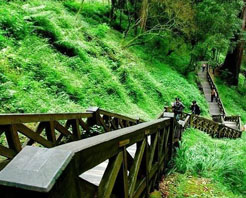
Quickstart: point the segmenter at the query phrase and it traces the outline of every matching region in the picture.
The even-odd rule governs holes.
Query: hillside
[[[218,0],[198,1],[163,1],[169,12],[159,18],[164,23],[174,16],[178,25],[169,30],[165,29],[157,36],[151,33],[141,37],[145,32],[139,29],[139,34],[134,34],[134,28],[128,32],[128,17],[125,10],[121,12],[115,8],[115,19],[111,20],[109,2],[99,0],[84,2],[81,8],[81,0],[13,0],[9,1],[0,0],[0,113],[84,112],[89,106],[97,106],[104,109],[133,117],[139,117],[146,120],[156,119],[165,106],[170,106],[176,96],[180,98],[186,107],[184,111],[189,112],[191,101],[196,100],[201,108],[202,116],[209,117],[208,105],[204,96],[198,88],[196,71],[200,69],[196,62],[206,60],[225,59],[232,34],[236,29],[231,28],[241,23],[233,21],[238,15],[238,6],[226,1],[222,3]],[[240,138],[235,140],[223,139],[213,139],[200,131],[193,129],[187,129],[183,136],[181,146],[171,164],[173,168],[162,183],[166,189],[160,189],[158,196],[166,196],[169,192],[170,197],[236,197],[240,198],[246,196],[245,145],[245,134]],[[216,76],[215,81],[225,108],[229,115],[241,115],[243,123],[246,123],[245,79],[241,71],[240,77],[242,82],[238,87],[229,85],[222,76]],[[6,140],[1,137],[0,142],[6,144]],[[155,6],[151,13],[155,16]],[[151,25],[155,26],[155,21]],[[148,22],[152,20],[151,16]]]
[[[184,71],[189,62],[188,47],[184,44],[169,56],[161,56],[174,47],[174,39],[166,40],[158,47],[158,41],[153,40],[140,46],[124,47],[127,43],[123,41],[122,33],[118,31],[119,27],[115,24],[111,27],[108,22],[107,14],[109,10],[108,6],[102,3],[95,2],[91,3],[85,2],[81,14],[77,14],[80,3],[75,1],[53,1],[49,0],[43,1],[39,0],[13,1],[7,3],[3,0],[0,0],[0,95],[0,112],[74,112],[83,111],[90,106],[96,106],[135,117],[139,116],[145,119],[155,118],[161,111],[164,105],[169,105],[176,97],[180,97],[187,108],[192,100],[196,99],[200,105],[204,115],[208,115],[208,107],[195,82],[196,78],[194,73],[185,74]]]

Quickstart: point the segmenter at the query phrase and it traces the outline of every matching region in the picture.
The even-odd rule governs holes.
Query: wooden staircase
[[[149,192],[153,189],[165,170],[168,169],[168,163],[171,159],[182,138],[182,134],[186,127],[193,127],[203,131],[209,134],[213,137],[221,138],[225,137],[230,138],[237,138],[241,137],[241,131],[236,130],[223,124],[194,115],[184,114],[182,116],[183,124],[179,124],[173,117],[163,117],[164,113],[157,119],[149,122],[145,122],[140,119],[135,119],[96,108],[91,108],[86,113],[64,114],[16,114],[0,115],[0,123],[1,135],[6,135],[9,143],[9,148],[5,145],[0,145],[0,154],[10,158],[14,157],[10,162],[0,173],[0,188],[1,198],[15,198],[21,196],[25,197],[48,198],[78,198],[82,197],[91,198],[130,198],[135,198],[148,197]],[[102,126],[105,131],[103,134],[83,139],[83,134],[96,124]],[[35,146],[25,146],[26,144],[21,144],[18,133],[25,135],[29,144],[37,143],[49,148],[43,148]],[[236,122],[239,117],[225,117],[225,122]],[[67,143],[62,143],[60,135],[68,137],[71,142]],[[28,124],[33,122],[37,123],[37,129],[33,130]],[[21,149],[17,150],[15,145],[19,145]]]
[[[208,104],[209,104],[209,110],[210,114],[214,121],[219,122],[233,129],[237,130],[241,130],[241,120],[240,116],[228,116],[226,113],[225,109],[221,100],[219,94],[218,90],[213,80],[209,66],[208,65],[205,71],[202,71],[201,68],[198,72],[198,75],[203,91],[204,94]],[[212,103],[211,101],[211,92],[213,87],[216,91],[217,99],[214,99]],[[229,119],[232,118],[234,119]]]

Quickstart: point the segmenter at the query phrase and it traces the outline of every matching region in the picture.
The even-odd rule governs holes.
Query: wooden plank
[[[119,128],[116,126],[115,119],[112,119],[110,122],[112,126],[113,129],[116,130]]]
[[[62,126],[59,122],[55,121],[54,124],[55,129],[61,133],[65,136],[67,137],[70,136],[72,137],[73,135],[67,128]]]
[[[65,120],[74,119],[87,118],[91,118],[93,114],[91,113],[52,113],[50,114],[0,114],[0,125],[16,124],[25,123],[37,122],[46,121]]]
[[[151,170],[152,166],[152,165],[156,149],[158,138],[158,133],[156,133],[155,136],[154,141],[150,149],[150,153],[149,164],[148,165]]]
[[[108,159],[108,157],[114,155],[118,153],[120,149],[118,146],[119,142],[126,139],[130,139],[130,143],[129,146],[133,144],[142,140],[145,136],[144,132],[146,129],[150,129],[150,131],[156,131],[155,128],[159,125],[162,127],[166,126],[170,124],[170,118],[164,118],[148,122],[142,123],[134,126],[117,130],[109,133],[105,133],[94,137],[83,140],[73,142],[58,146],[57,148],[60,148],[64,150],[68,150],[77,154],[78,154],[80,159],[87,159],[81,163],[77,162],[81,169],[81,173],[82,173],[90,169],[104,161]],[[103,150],[105,152],[100,152]]]
[[[115,157],[111,158],[103,176],[102,180],[100,183],[98,190],[98,198],[110,198],[116,179],[123,161],[123,152],[121,152]]]
[[[123,176],[124,192],[124,198],[128,198],[128,193],[129,189],[128,184],[128,174],[127,176],[128,165],[127,160],[128,162],[128,158],[127,155],[128,157],[127,151],[125,146],[123,149]]]
[[[8,128],[5,133],[6,135],[7,141],[10,149],[12,149],[17,152],[20,152],[22,148],[19,137],[17,131],[17,129],[16,125],[9,125]]]
[[[16,126],[18,131],[23,134],[32,139],[38,143],[48,148],[53,147],[54,144],[51,142],[45,139],[41,136],[30,129],[23,124],[17,124]]]
[[[100,115],[99,118],[100,123],[103,127],[106,132],[109,132],[110,130],[106,125],[102,117]]]
[[[1,145],[0,146],[0,155],[11,159],[14,158],[14,157],[17,153],[15,150],[7,148]]]
[[[35,133],[39,134],[38,135],[42,133],[42,132],[45,128],[47,124],[47,122],[40,122],[37,127],[35,131]],[[27,141],[23,144],[23,147],[27,145],[32,145],[35,141],[31,139]]]
[[[138,119],[134,119],[120,114],[109,112],[105,110],[101,109],[99,109],[100,114],[109,116],[110,117],[118,118],[121,119],[130,121],[136,123],[136,120]]]
[[[56,137],[55,132],[54,121],[51,121],[47,123],[46,132],[47,139],[54,144],[56,143]]]
[[[87,124],[81,119],[79,119],[79,123],[82,128],[86,131],[89,132],[90,129],[89,128]]]
[[[79,120],[77,119],[75,120],[71,120],[72,125],[72,129],[74,137],[78,140],[81,139],[81,134],[79,126]]]
[[[125,127],[121,119],[119,119],[119,124],[121,128],[125,128]]]
[[[129,175],[129,193],[130,197],[132,197],[135,191],[136,181],[137,183],[137,178],[139,170],[142,160],[145,149],[146,143],[145,139],[144,139],[141,144],[141,145],[137,151],[135,156],[133,166],[131,168]]]

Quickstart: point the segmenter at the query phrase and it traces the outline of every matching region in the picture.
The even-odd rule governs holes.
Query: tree
[[[243,55],[244,46],[245,42],[242,36],[245,30],[246,16],[246,8],[245,3],[239,17],[242,19],[242,24],[241,31],[235,35],[234,40],[233,38],[232,43],[236,43],[236,47],[232,50],[229,50],[225,59],[222,69],[226,70],[230,73],[231,77],[231,78],[227,79],[230,80],[227,82],[233,85],[238,85],[240,69]],[[244,4],[246,1],[244,0]]]

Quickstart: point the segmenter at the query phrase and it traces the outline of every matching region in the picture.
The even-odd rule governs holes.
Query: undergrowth
[[[227,114],[232,115],[240,115],[243,122],[244,123],[246,123],[246,102],[246,97],[245,93],[240,93],[240,92],[237,87],[231,87],[224,83],[220,79],[216,79],[216,84],[219,90],[220,96],[222,100],[227,113]]]
[[[62,1],[37,0],[21,1],[14,0],[8,3],[1,0],[0,7],[1,12],[0,23],[0,74],[1,112],[62,112],[83,111],[90,106],[97,106],[113,111],[147,119],[155,118],[163,109],[164,105],[169,105],[176,97],[180,97],[185,105],[188,112],[191,100],[196,99],[201,107],[203,115],[208,115],[208,108],[205,100],[197,88],[194,79],[186,81],[182,68],[186,65],[189,59],[188,53],[182,54],[187,51],[184,42],[179,52],[172,52],[174,46],[170,45],[170,52],[166,45],[165,50],[172,54],[166,60],[157,55],[151,54],[150,50],[157,41],[141,46],[133,46],[129,49],[122,49],[122,33],[113,28],[118,24],[110,24],[108,16],[109,12],[108,6],[99,2],[95,3],[85,2],[82,11],[78,13],[80,3],[72,0]],[[168,43],[171,38],[169,34],[164,42]],[[124,22],[122,22],[120,29],[124,29]]]
[[[174,171],[184,174],[188,174],[193,175],[198,177],[211,178],[213,182],[217,182],[221,185],[226,189],[232,192],[237,196],[246,196],[246,161],[245,154],[246,148],[245,141],[246,137],[244,133],[242,138],[233,140],[229,139],[212,139],[211,137],[204,133],[194,129],[187,129],[183,136],[181,147],[177,151],[176,157],[174,159]]]

